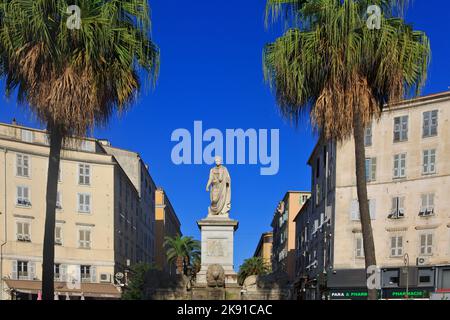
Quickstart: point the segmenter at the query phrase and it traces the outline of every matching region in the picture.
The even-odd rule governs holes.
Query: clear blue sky
[[[231,216],[241,222],[235,238],[235,259],[236,269],[244,259],[252,255],[261,233],[270,230],[270,223],[277,203],[287,190],[310,190],[310,171],[306,162],[314,146],[315,139],[306,120],[296,129],[280,118],[273,96],[263,81],[261,55],[263,46],[281,33],[278,27],[267,31],[264,27],[264,0],[182,1],[152,0],[153,38],[161,49],[161,74],[155,91],[141,96],[136,106],[124,116],[112,119],[107,127],[95,130],[95,137],[109,139],[113,145],[138,152],[149,165],[151,173],[157,184],[165,188],[182,223],[182,232],[187,235],[200,236],[195,220],[206,217],[209,197],[205,190],[209,169],[207,165],[177,166],[171,163],[171,150],[174,145],[170,140],[171,132],[178,128],[192,129],[194,120],[202,120],[205,128],[217,128],[223,131],[228,128],[280,129],[280,172],[274,176],[259,176],[259,166],[239,165],[228,166],[233,181],[232,206]],[[450,2],[443,0],[415,0],[407,14],[407,20],[414,23],[415,28],[426,31],[431,40],[433,55],[425,94],[447,90],[450,84]],[[22,124],[39,127],[30,114],[16,105],[15,99],[7,100],[1,96],[0,121],[9,123],[14,116]]]

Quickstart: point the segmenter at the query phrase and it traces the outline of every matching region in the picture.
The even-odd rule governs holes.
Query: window
[[[398,154],[394,156],[394,169],[393,176],[394,174],[394,179],[402,178],[406,177],[406,153],[402,153],[404,154]]]
[[[29,242],[31,241],[30,226],[30,222],[21,221],[17,221],[16,224],[16,232],[17,240],[20,241],[24,241]]]
[[[30,194],[29,187],[25,186],[17,186],[17,197],[16,201],[17,205],[22,206],[28,207],[31,206],[30,198]]]
[[[423,138],[435,136],[437,135],[438,121],[438,110],[434,110],[432,111],[424,112],[423,115]]]
[[[407,141],[408,139],[408,116],[400,116],[402,117],[398,117],[394,118],[394,142],[398,142]]]
[[[375,181],[376,179],[377,160],[376,158],[367,158],[365,163],[366,167],[366,181],[368,182]]]
[[[316,199],[315,203],[317,207],[318,206],[320,202],[321,197],[320,186],[319,184],[316,184],[316,188],[315,201]]]
[[[320,160],[319,156],[316,160],[316,178],[319,178],[320,176]]]
[[[62,231],[62,226],[58,225],[56,225],[55,228],[55,244],[57,245],[61,245],[63,244]]]
[[[355,238],[355,257],[358,258],[363,258],[364,256],[363,241],[362,237],[359,236]]]
[[[366,147],[372,146],[372,125],[369,125],[365,130],[364,142]]]
[[[29,270],[28,261],[17,261],[17,269],[18,279],[22,280],[25,279],[29,279]]]
[[[301,196],[301,200],[300,204],[304,205],[303,204],[308,200],[308,195],[303,195]]]
[[[79,193],[78,196],[78,211],[82,213],[90,213],[91,203],[91,195],[87,193]]]
[[[433,251],[433,234],[431,233],[425,233],[421,235],[420,236],[420,254],[423,255],[432,255]]]
[[[29,169],[30,164],[29,157],[28,155],[17,154],[16,157],[16,161],[17,173],[16,171],[17,176],[24,177],[29,177],[30,170]]]
[[[21,132],[21,140],[25,142],[32,143],[33,141],[33,135],[34,135],[32,131],[22,129]]]
[[[83,140],[81,143],[81,149],[82,151],[93,152],[95,151],[95,148],[92,142],[91,141]]]
[[[27,280],[34,280],[35,278],[35,263],[30,261],[17,260],[13,260],[15,261],[12,261],[12,279]]]
[[[90,282],[91,280],[91,266],[83,265],[80,266],[81,276],[81,281],[84,282]]]
[[[436,173],[436,150],[434,149],[429,149],[431,150],[427,150],[423,151],[423,174],[432,174]]]
[[[60,280],[61,278],[61,265],[59,263],[55,263],[54,270],[53,268],[54,278],[56,280]]]
[[[92,248],[91,247],[91,230],[89,229],[80,229],[79,232],[79,248],[88,249]]]
[[[67,265],[65,264],[61,264],[57,263],[59,264],[55,264],[54,271],[54,277],[55,281],[61,281],[59,282],[67,281]],[[72,278],[72,282],[76,280]]]
[[[59,191],[57,191],[56,207],[56,209],[61,210],[62,208],[62,199],[61,192]]]
[[[79,184],[82,185],[90,185],[90,165],[84,164],[79,164]]]
[[[393,219],[399,219],[404,217],[405,216],[405,212],[404,207],[405,197],[393,197],[392,199],[392,203],[391,212],[388,217],[388,218]]]
[[[427,216],[434,215],[434,197],[435,197],[434,193],[430,193],[428,194],[422,194],[421,197],[421,207],[419,212],[419,216]]]
[[[391,237],[391,257],[401,257],[403,254],[403,236],[396,235]]]
[[[360,219],[359,204],[358,200],[353,200],[351,204],[350,211],[351,218],[349,218],[353,221],[359,221]],[[376,200],[374,199],[369,199],[369,211],[371,220],[375,220],[376,216]]]

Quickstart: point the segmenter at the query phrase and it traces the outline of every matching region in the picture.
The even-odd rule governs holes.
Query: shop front
[[[333,300],[367,300],[368,296],[366,273],[364,269],[341,269],[339,270],[332,270],[328,275],[327,279],[328,295],[328,299]]]

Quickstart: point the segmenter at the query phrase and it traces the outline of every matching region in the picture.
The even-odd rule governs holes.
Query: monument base
[[[207,276],[209,266],[214,265],[219,265],[223,268],[225,275],[225,286],[237,284],[237,274],[234,270],[233,256],[234,252],[234,233],[238,227],[238,221],[230,219],[229,217],[215,216],[208,216],[208,217],[197,222],[198,225],[201,231],[201,269],[196,276],[198,285],[207,285],[208,281]]]

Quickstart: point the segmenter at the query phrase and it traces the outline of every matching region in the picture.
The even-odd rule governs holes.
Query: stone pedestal
[[[208,217],[197,222],[198,225],[201,231],[201,269],[197,275],[197,284],[206,286],[207,282],[206,276],[209,265],[216,264],[223,266],[225,274],[225,286],[232,285],[237,283],[237,275],[234,269],[234,263],[233,259],[234,249],[234,233],[238,227],[238,221],[225,217],[208,216]]]

